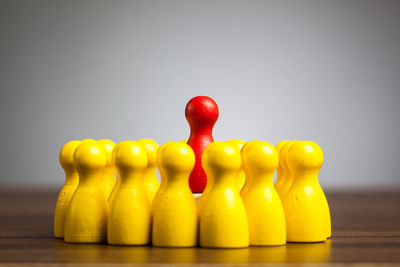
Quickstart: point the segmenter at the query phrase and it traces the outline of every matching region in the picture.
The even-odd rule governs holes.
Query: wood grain
[[[105,244],[90,245],[76,244],[66,244],[62,240],[53,238],[53,213],[57,197],[57,193],[25,191],[1,191],[0,196],[0,265],[40,263],[46,263],[52,265],[90,263],[96,264],[115,263],[129,263],[150,265],[169,264],[198,265],[223,264],[307,263],[335,265],[342,263],[357,266],[369,266],[378,264],[391,265],[400,265],[400,191],[384,192],[349,192],[345,193],[333,192],[327,194],[332,214],[333,238],[324,243],[302,244],[293,243],[277,247],[252,247],[245,249],[205,249],[201,248],[173,249],[140,246],[130,247],[109,246]]]

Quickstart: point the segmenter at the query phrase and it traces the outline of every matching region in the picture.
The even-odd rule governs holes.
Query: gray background
[[[124,1],[14,1],[0,1],[0,118],[1,128],[0,187],[60,187],[63,183],[63,172],[58,163],[58,151],[67,140],[89,138],[110,138],[117,141],[150,137],[161,143],[188,138],[189,129],[184,116],[184,108],[190,98],[197,95],[208,95],[216,100],[220,109],[220,118],[215,127],[214,138],[218,140],[237,138],[246,140],[259,139],[275,143],[283,139],[311,139],[320,144],[326,156],[320,175],[321,184],[328,189],[362,189],[400,186],[400,109],[400,1]]]

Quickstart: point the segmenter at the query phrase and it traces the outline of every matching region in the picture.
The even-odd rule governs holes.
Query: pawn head
[[[73,157],[74,157],[74,153],[76,149],[81,143],[81,141],[75,140],[71,141],[70,141],[65,144],[60,151],[59,156],[59,160],[60,164],[65,171],[68,171],[73,170],[74,166]]]
[[[283,144],[279,151],[279,164],[285,169],[289,168],[288,167],[287,158],[288,152],[291,146],[297,142],[298,141],[292,140],[290,141],[288,141]]]
[[[240,151],[243,147],[246,142],[241,140],[233,139],[232,140],[228,140],[227,142],[232,145],[237,147],[239,150]]]
[[[106,154],[102,146],[96,141],[92,141],[82,141],[80,145],[76,149],[74,153],[74,162],[75,166],[79,172],[88,172],[98,170],[104,168],[106,164],[107,159],[106,158]]]
[[[245,145],[246,149],[242,149],[241,156],[242,156],[243,166],[244,169],[250,172],[273,172],[277,169],[279,162],[279,157],[277,152],[274,146],[269,143],[262,141],[256,141]]]
[[[112,158],[114,166],[119,169],[136,170],[140,170],[146,168],[148,161],[147,154],[145,150],[138,142],[132,141],[123,141],[116,145],[113,151]]]
[[[284,140],[282,141],[281,141],[275,145],[275,148],[278,153],[279,154],[281,150],[284,146],[286,144],[291,141],[287,140]]]
[[[257,140],[253,140],[246,142],[240,150],[241,153],[245,153],[245,151],[249,148],[251,144],[258,142]],[[243,167],[243,159],[242,161],[242,169]]]
[[[251,144],[259,142],[258,140],[252,140],[245,143],[245,144],[240,151],[245,151],[249,148]]]
[[[112,165],[112,154],[113,150],[116,145],[114,142],[108,139],[102,139],[98,140],[98,141],[101,146],[102,146],[105,151],[107,160],[107,167],[113,166]]]
[[[185,115],[188,122],[191,128],[213,127],[218,118],[219,114],[218,106],[214,100],[209,97],[205,96],[198,96],[193,98],[187,103],[185,111]]]
[[[239,170],[241,166],[241,158],[239,149],[235,146],[230,144],[227,142],[216,141],[211,143],[207,146],[203,152],[202,157],[202,165],[207,174],[211,169],[215,171],[235,171],[235,172]]]
[[[157,142],[152,139],[141,139],[137,141],[145,150],[147,154],[148,160],[148,166],[155,166],[156,164],[157,152],[159,148],[159,146],[157,143]]]
[[[275,145],[275,148],[278,154],[279,158],[279,164],[280,168],[284,168],[282,160],[280,154],[283,147],[289,142],[291,141],[287,140],[284,140],[282,141],[281,141]]]
[[[190,173],[194,167],[195,161],[195,156],[193,151],[190,146],[184,143],[180,142],[167,142],[161,146],[157,154],[157,166],[161,172],[167,171],[174,172],[185,172]]]
[[[322,150],[319,145],[314,142],[310,141],[298,141],[291,146],[288,152],[287,157],[287,162],[290,170],[319,170],[322,165],[323,161],[323,154]]]

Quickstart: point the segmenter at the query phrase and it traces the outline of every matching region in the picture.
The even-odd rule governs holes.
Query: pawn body
[[[283,165],[282,159],[280,157],[279,159],[279,163],[277,171],[277,178],[275,183],[274,186],[276,190],[279,190],[282,185],[285,181],[287,169]],[[280,152],[284,145],[289,142],[288,140],[284,140],[276,144],[275,148],[278,154],[279,157],[280,153]]]
[[[146,151],[137,142],[131,141],[124,141],[115,146],[113,158],[118,174],[120,180],[120,184],[110,205],[110,210],[109,214],[107,235],[109,244],[120,245],[145,245],[150,243],[151,219],[151,209],[150,202],[143,188],[142,179],[143,181],[143,173],[148,163]]]
[[[107,162],[102,174],[102,187],[107,199],[108,199],[116,183],[115,174],[115,169],[113,165],[112,164],[112,152],[116,144],[112,141],[107,139],[100,139],[102,140],[98,140],[98,141],[105,151],[107,159]]]
[[[163,190],[157,192],[157,201],[153,208],[153,214],[152,243],[155,246],[170,247],[191,247],[196,246],[197,242],[198,226],[198,221],[196,201],[189,187],[188,182],[189,176],[195,164],[195,156],[192,150],[187,144],[175,142],[172,142],[162,145],[157,155],[157,164],[162,178],[165,182]]]
[[[241,167],[237,174],[236,179],[236,184],[239,191],[240,192],[243,187],[245,183],[246,176],[244,171],[242,167]],[[242,148],[246,142],[241,140],[229,140],[227,142],[234,146],[236,146],[240,152]]]
[[[116,172],[116,181],[114,186],[110,194],[108,200],[110,206],[112,202],[121,183],[121,180],[119,176],[118,172]],[[112,156],[112,160],[114,157],[115,150],[113,150]],[[111,161],[115,162],[113,160]]]
[[[101,179],[102,171],[106,164],[106,156],[104,151],[98,142],[89,140],[81,143],[76,149],[74,153],[74,163],[79,175],[79,184],[72,198],[67,212],[65,224],[65,241],[75,243],[100,243],[106,241],[108,202],[101,186]]]
[[[115,196],[116,192],[117,192],[121,182],[120,178],[118,174],[118,172],[116,172],[116,182],[113,188],[113,190],[112,190],[108,199],[109,204],[111,205],[112,202]]]
[[[241,197],[242,197],[243,199],[247,192],[250,187],[251,183],[251,177],[246,177],[244,186],[242,188],[240,192]],[[250,144],[255,143],[260,141],[254,140],[247,142],[245,146],[241,149],[241,153],[244,153],[250,146]],[[243,161],[242,163],[242,169],[243,167]]]
[[[293,181],[293,174],[292,174],[290,169],[289,169],[287,160],[288,156],[289,150],[293,144],[294,145],[297,141],[292,140],[294,141],[289,141],[284,144],[281,148],[279,152],[279,158],[281,167],[280,176],[280,180],[283,180],[282,181],[281,185],[276,188],[277,191],[281,199],[282,200],[290,189],[292,185]]]
[[[273,185],[273,175],[278,166],[279,162],[278,155],[274,147],[270,144],[262,141],[258,141],[245,146],[242,152],[243,167],[246,173],[246,177],[251,177],[252,182],[243,200],[246,208],[248,218],[250,239],[250,245],[263,246],[282,245],[286,243],[286,229],[285,216],[282,204],[278,194]]]
[[[118,190],[119,187],[121,183],[121,180],[115,166],[115,146],[114,148],[111,155],[111,160],[112,164],[116,171],[116,181],[114,186],[110,194],[108,199],[109,205],[110,207],[113,199],[114,199],[115,195]]]
[[[323,153],[319,146],[313,142],[309,141],[298,141],[292,146],[288,152],[288,165],[293,176],[293,182],[291,187],[283,199],[283,204],[286,216],[287,224],[287,242],[318,242],[326,240],[328,233],[327,225],[328,219],[327,202],[322,190],[318,182],[318,172],[323,162]]]
[[[323,203],[325,215],[326,223],[326,234],[327,238],[331,238],[332,233],[331,232],[331,218],[329,205],[325,195],[320,185],[319,187],[321,196],[323,196]]]
[[[64,238],[65,215],[69,206],[71,199],[78,185],[79,181],[79,176],[73,162],[73,156],[76,149],[81,142],[81,141],[74,140],[69,142],[64,145],[60,152],[59,157],[59,161],[65,173],[65,183],[58,197],[56,206],[55,210],[54,221],[54,234],[56,238]]]
[[[245,207],[236,186],[236,174],[241,166],[241,159],[239,150],[235,147],[225,142],[212,142],[204,151],[202,158],[202,163],[208,178],[212,182],[206,186],[211,186],[207,195],[201,197],[206,197],[202,201],[202,209],[200,213],[200,245],[203,247],[226,248],[234,248],[247,247],[249,243],[248,222]]]
[[[247,193],[248,186],[249,188],[250,181],[245,179],[246,178],[243,170],[242,165],[236,175],[235,182],[235,183],[239,190],[240,194],[244,194],[245,190]],[[212,187],[212,184],[213,180],[211,179],[207,179],[207,184],[203,192],[198,199],[198,212],[199,216],[200,216],[203,206],[205,199],[207,199],[207,196]],[[240,151],[243,146],[244,145],[239,145],[243,142],[240,140],[228,140],[230,141],[226,141],[232,145],[232,146],[237,147]],[[244,177],[243,186],[241,181]],[[255,141],[251,141],[247,143],[251,143]]]
[[[147,154],[148,159],[148,163],[144,172],[143,182],[143,186],[146,193],[151,204],[154,198],[154,197],[160,186],[157,176],[156,171],[156,160],[157,152],[159,148],[158,144],[152,139],[141,139],[137,141],[140,145],[142,145],[145,150]]]

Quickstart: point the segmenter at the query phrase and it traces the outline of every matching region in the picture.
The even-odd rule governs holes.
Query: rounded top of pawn
[[[190,146],[184,143],[180,142],[167,142],[161,146],[157,154],[157,165],[160,170],[164,170],[167,169],[171,171],[180,172],[191,172],[194,166],[195,162],[195,156],[193,151]]]
[[[281,150],[284,146],[285,145],[289,142],[291,141],[288,140],[285,140],[281,141],[275,145],[275,148],[278,153],[279,154]]]
[[[245,151],[249,148],[251,144],[252,144],[260,141],[256,140],[252,140],[247,142],[246,142],[244,146],[242,147],[241,151]]]
[[[77,140],[73,140],[68,142],[61,148],[59,155],[59,160],[60,164],[64,170],[71,169],[74,167],[73,156],[74,158],[74,153],[76,149],[81,143],[81,141]]]
[[[209,144],[204,150],[202,156],[202,163],[203,167],[206,171],[211,169],[215,170],[228,171],[236,171],[240,169],[241,165],[241,158],[239,149],[235,146],[227,142],[216,141]]]
[[[188,122],[191,127],[213,126],[218,119],[219,113],[218,107],[215,101],[209,97],[205,96],[196,96],[189,101],[186,106],[185,113],[186,118]]]
[[[314,142],[310,141],[298,141],[292,145],[289,149],[287,156],[287,161],[288,165],[291,170],[318,170],[322,166],[323,160],[323,154],[322,150],[319,145]]]
[[[99,140],[98,141],[101,146],[102,146],[105,151],[107,160],[107,166],[112,166],[112,154],[113,150],[116,145],[112,140],[106,139],[101,139]]]
[[[279,158],[279,166],[281,167],[285,167],[283,166],[285,163],[285,159],[284,161],[282,156],[281,158],[281,151],[284,146],[291,141],[289,140],[285,140],[281,141],[275,145],[275,148],[278,154]]]
[[[271,172],[275,171],[278,166],[279,162],[279,157],[277,152],[275,148],[272,144],[262,141],[254,141],[254,142],[246,144],[242,150],[241,154],[244,168],[252,172]]]
[[[74,161],[75,167],[79,170],[83,171],[88,170],[95,170],[104,168],[106,164],[107,159],[106,158],[106,154],[103,148],[97,141],[93,140],[85,140],[87,141],[82,141],[80,145],[76,149],[74,153]]]
[[[136,141],[141,145],[142,145],[146,152],[148,157],[148,165],[151,166],[155,166],[156,164],[157,150],[158,152],[159,146],[156,141],[155,141],[152,139],[144,139],[146,138]]]
[[[243,147],[246,142],[242,140],[234,139],[230,140],[227,141],[227,142],[237,147],[239,150],[240,151]]]
[[[291,146],[297,142],[299,142],[295,140],[291,140],[287,142],[283,144],[283,145],[279,151],[279,156],[280,164],[282,167],[287,169],[288,167],[287,158],[288,152]]]
[[[113,163],[117,168],[124,169],[142,169],[146,168],[148,161],[146,150],[138,142],[132,141],[123,141],[116,145],[114,149],[112,157]]]

